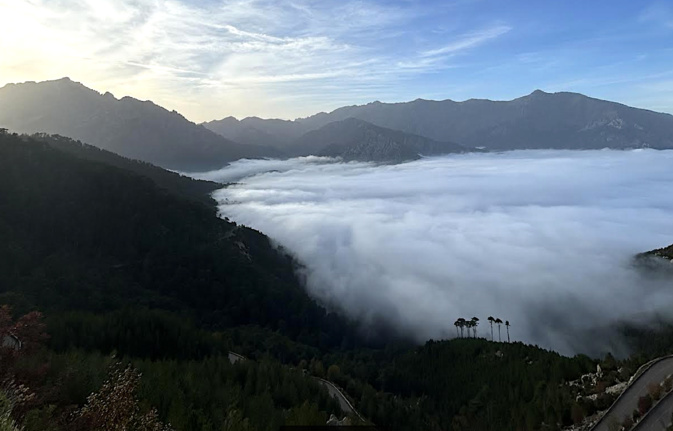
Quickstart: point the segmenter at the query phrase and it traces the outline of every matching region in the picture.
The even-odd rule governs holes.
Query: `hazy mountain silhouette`
[[[175,111],[171,112],[149,101],[141,101],[128,97],[117,99],[110,93],[101,94],[67,78],[37,83],[10,84],[0,89],[0,127],[6,127],[13,131],[25,133],[44,132],[71,137],[127,157],[152,163],[166,168],[189,171],[218,168],[230,161],[245,157],[275,156],[279,154],[271,149],[235,143],[199,125],[194,124]]]
[[[264,146],[268,145],[281,150],[285,150],[288,145],[308,130],[301,124],[293,121],[274,119],[263,119],[256,117],[249,117],[242,120],[238,120],[233,117],[228,117],[221,120],[216,120],[204,123],[203,126],[216,133],[224,137],[241,143]]]
[[[420,155],[436,155],[469,151],[464,147],[454,143],[436,141],[420,136],[380,127],[364,121],[353,118],[349,118],[344,120],[330,123],[317,130],[310,131],[295,141],[287,150],[292,155],[316,155],[338,157],[348,160],[393,162],[418,159]]]
[[[330,123],[350,118],[357,118],[375,125],[425,137],[442,142],[455,142],[468,147],[482,147],[495,150],[549,148],[563,149],[628,148],[650,147],[660,149],[673,148],[673,116],[588,97],[577,93],[548,93],[538,90],[529,95],[509,101],[497,101],[472,99],[463,102],[419,100],[405,103],[388,103],[374,102],[366,105],[342,107],[330,113],[323,113],[290,122],[282,121],[284,133],[299,135],[308,131],[317,129]],[[254,120],[244,119],[238,123],[251,125],[258,132],[264,132],[276,137],[275,128],[279,120]],[[252,141],[242,132],[238,137],[243,141]],[[275,141],[269,145],[278,145]]]

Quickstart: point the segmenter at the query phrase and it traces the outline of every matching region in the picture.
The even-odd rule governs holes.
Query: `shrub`
[[[639,398],[638,403],[638,410],[641,416],[643,415],[650,410],[653,404],[653,400],[649,394]]]
[[[648,392],[650,396],[653,400],[658,400],[661,398],[662,392],[662,388],[659,384],[655,383],[650,383],[648,386]]]

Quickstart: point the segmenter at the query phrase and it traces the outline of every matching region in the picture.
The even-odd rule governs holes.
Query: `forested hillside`
[[[215,205],[215,201],[210,197],[210,193],[223,186],[217,183],[203,180],[198,180],[160,168],[149,163],[120,156],[116,154],[82,142],[58,135],[41,134],[30,135],[33,139],[47,143],[51,147],[83,159],[98,162],[132,172],[150,179],[158,186],[178,196],[198,201],[210,206]]]
[[[276,430],[282,424],[324,424],[330,415],[344,416],[338,405],[311,376],[326,378],[340,386],[363,415],[373,423],[394,430],[528,430],[559,429],[607,407],[614,397],[599,390],[627,378],[638,366],[655,355],[670,353],[670,327],[623,329],[638,354],[620,363],[609,356],[600,362],[583,356],[571,358],[521,343],[495,343],[481,339],[433,340],[417,348],[391,334],[386,338],[361,340],[354,324],[326,310],[309,297],[295,276],[295,261],[272,246],[263,234],[217,217],[204,194],[217,185],[194,181],[59,137],[29,137],[0,132],[0,303],[14,307],[0,309],[0,339],[16,333],[25,346],[16,352],[9,346],[0,347],[0,416],[27,430],[109,430],[107,408],[115,409],[131,430]],[[568,384],[595,369],[598,362],[605,372],[592,386]],[[232,350],[251,358],[233,365],[227,355]]]
[[[351,332],[341,318],[328,314],[307,295],[294,276],[294,261],[271,246],[268,238],[256,231],[219,219],[212,208],[181,198],[158,186],[148,178],[102,163],[86,161],[29,138],[2,133],[0,140],[0,301],[15,304],[21,311],[36,308],[51,312],[75,310],[105,312],[132,305],[167,309],[190,316],[201,326],[216,329],[247,324],[256,324],[317,345],[330,346],[348,342]]]

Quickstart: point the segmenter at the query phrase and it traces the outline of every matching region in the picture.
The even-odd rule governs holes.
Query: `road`
[[[645,418],[634,427],[634,431],[664,431],[671,422],[671,418],[673,414],[673,392],[671,392],[662,399],[645,417]]]
[[[364,422],[364,419],[351,404],[345,396],[333,383],[321,378],[316,377],[312,377],[326,388],[331,397],[336,398],[340,405],[342,411],[347,414],[354,414]],[[228,354],[229,361],[233,364],[239,361],[244,361],[248,359],[234,352],[229,351]]]
[[[668,357],[657,362],[644,372],[627,388],[617,401],[611,408],[592,429],[592,431],[609,431],[609,424],[615,417],[621,423],[625,417],[630,416],[637,407],[638,399],[648,393],[648,384],[653,383],[660,384],[668,375],[673,374],[673,357]],[[642,428],[643,431],[650,429],[648,428]],[[673,402],[671,398],[667,403]]]
[[[231,364],[234,364],[239,361],[246,361],[244,360],[248,359],[243,356],[233,352],[229,351],[228,354],[228,358]]]
[[[362,417],[354,408],[342,392],[332,383],[326,380],[316,377],[312,377],[325,387],[326,387],[329,393],[332,397],[337,399],[343,412],[347,414],[355,414],[359,419],[365,421]]]

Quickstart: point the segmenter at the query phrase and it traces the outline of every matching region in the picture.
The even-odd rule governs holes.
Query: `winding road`
[[[666,430],[671,423],[671,418],[673,414],[673,392],[671,392],[662,399],[633,429],[635,431],[661,431]]]
[[[633,411],[637,409],[638,399],[648,393],[648,386],[652,383],[659,384],[669,375],[673,374],[673,357],[666,357],[660,359],[653,363],[646,369],[630,384],[605,414],[594,426],[590,431],[609,431],[609,424],[616,419],[621,424],[624,418],[631,415]],[[673,409],[673,398],[670,393],[654,408],[647,415],[634,429],[641,431],[660,431],[666,428],[662,428],[657,419],[661,416],[668,425]],[[668,418],[664,417],[668,411]],[[650,414],[654,415],[650,420]]]
[[[364,422],[365,420],[353,406],[340,389],[330,381],[318,377],[310,376],[315,380],[324,386],[328,391],[331,397],[336,398],[340,405],[342,411],[348,415],[354,415]],[[247,360],[247,358],[234,352],[229,351],[228,354],[229,361],[233,364],[237,362]]]
[[[326,387],[330,395],[334,398],[336,398],[340,405],[342,411],[347,414],[353,414],[357,416],[362,422],[364,419],[351,404],[339,388],[336,387],[333,383],[323,379],[316,377],[312,377]]]

